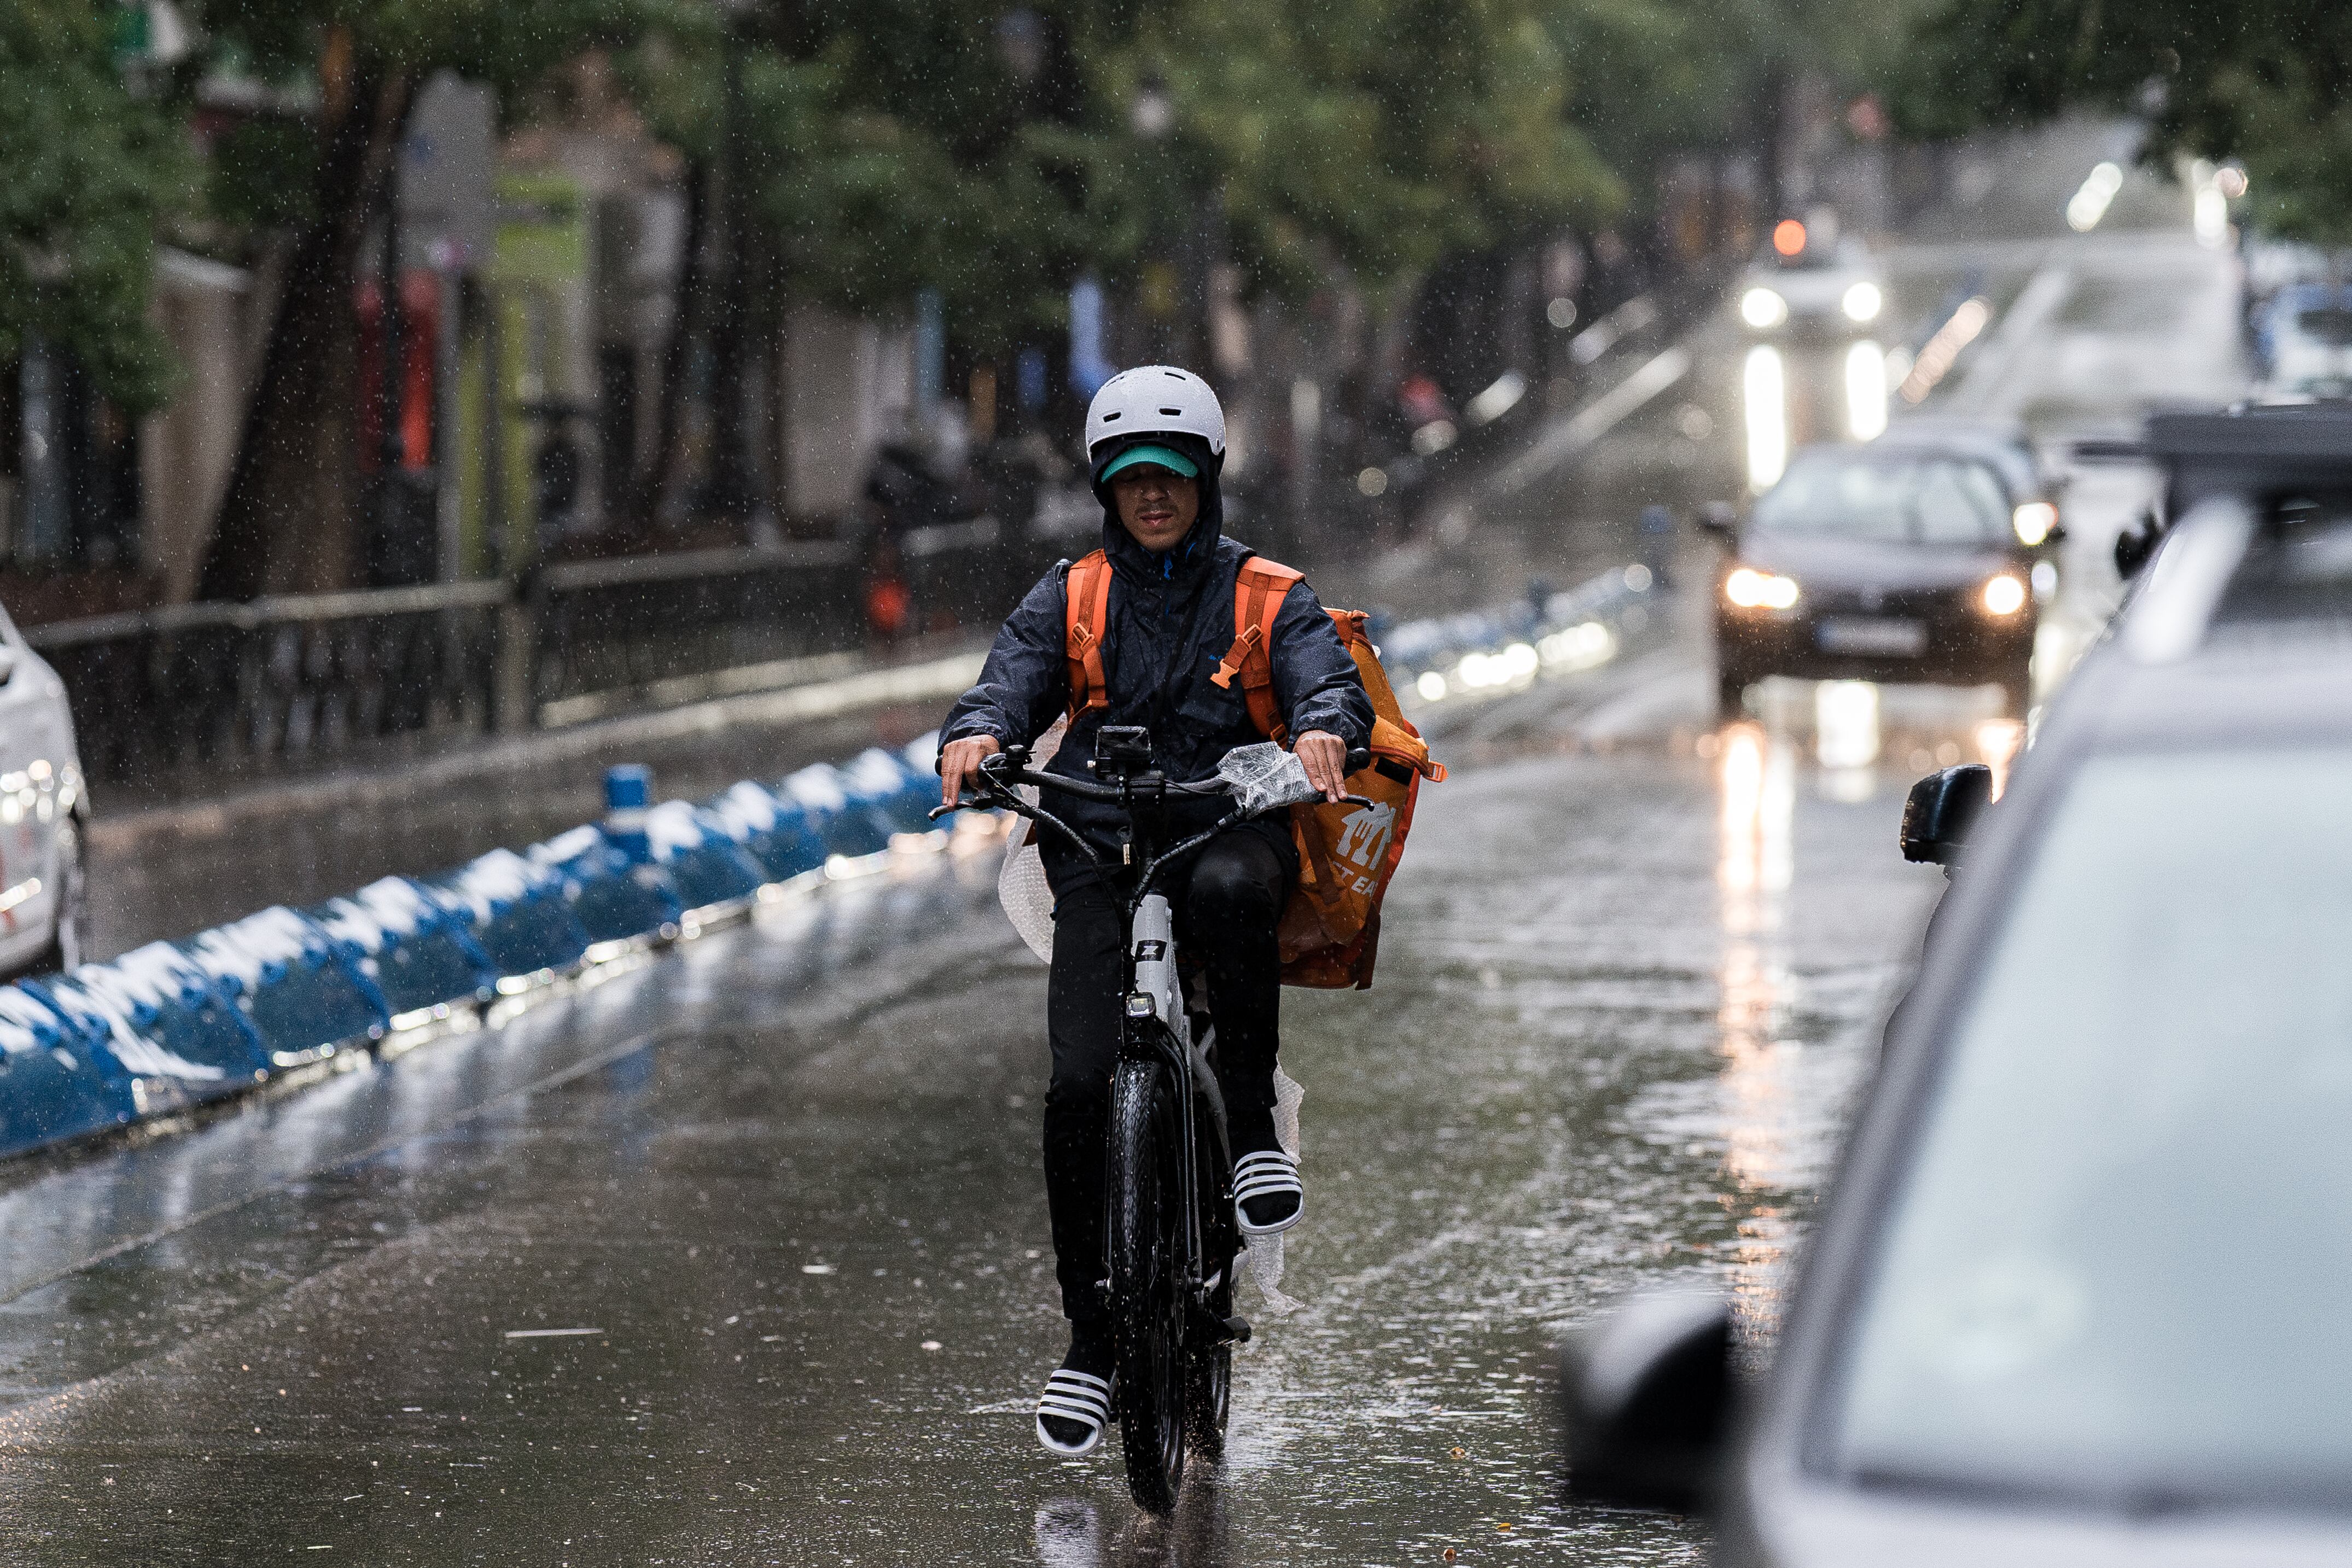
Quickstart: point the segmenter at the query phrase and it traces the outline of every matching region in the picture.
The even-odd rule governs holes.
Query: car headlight
[[[1800,596],[1799,585],[1794,579],[1740,566],[1727,577],[1723,590],[1726,600],[1736,607],[1746,609],[1764,608],[1775,610],[1786,610],[1795,607]]]
[[[2048,538],[2057,520],[2056,507],[2047,501],[2035,501],[2020,505],[2014,510],[2012,519],[2014,532],[2021,543],[2029,548],[2039,546]]]
[[[1776,327],[1787,319],[1788,308],[1785,299],[1773,289],[1759,286],[1749,289],[1743,296],[1740,304],[1740,312],[1743,319],[1750,327],[1760,329]]]
[[[1987,580],[1980,592],[1980,602],[1986,612],[1998,617],[2009,616],[2020,611],[2027,601],[2028,594],[2026,584],[2016,576],[2003,573]]]
[[[1842,305],[1844,314],[1854,322],[1864,323],[1876,319],[1884,304],[1882,292],[1876,285],[1868,281],[1859,281],[1851,286],[1843,296]]]

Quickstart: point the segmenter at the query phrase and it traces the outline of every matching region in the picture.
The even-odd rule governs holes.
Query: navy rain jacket
[[[1263,740],[1250,722],[1239,681],[1221,690],[1211,678],[1234,641],[1235,580],[1240,563],[1255,552],[1222,534],[1221,459],[1197,436],[1139,434],[1108,444],[1097,455],[1094,489],[1106,510],[1102,539],[1113,570],[1102,655],[1108,703],[1075,722],[1046,770],[1086,780],[1097,732],[1103,724],[1140,726],[1150,731],[1157,762],[1177,781],[1211,778],[1226,751]],[[1034,741],[1068,706],[1065,559],[1035,585],[1002,626],[978,683],[957,702],[941,731],[941,743],[985,733],[1005,745]],[[1303,580],[1290,588],[1276,618],[1271,654],[1274,695],[1293,736],[1316,729],[1332,733],[1353,750],[1368,744],[1374,715],[1353,661],[1311,589]],[[1183,541],[1161,558],[1144,550],[1122,527],[1100,469],[1127,446],[1144,443],[1171,446],[1194,460],[1201,469],[1201,514]],[[1043,804],[1115,862],[1122,814],[1117,808],[1049,793]],[[1172,798],[1169,826],[1179,836],[1206,829],[1227,810],[1223,797]],[[1081,880],[1074,856],[1047,831],[1038,840],[1057,889]],[[1286,847],[1288,830],[1277,822],[1268,829]]]

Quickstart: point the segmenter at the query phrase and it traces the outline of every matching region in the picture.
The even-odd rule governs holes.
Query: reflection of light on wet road
[[[1981,298],[1972,298],[1963,302],[1924,346],[1896,391],[1907,403],[1916,404],[1925,399],[1953,366],[1962,350],[1980,334],[1992,317],[1990,304]]]
[[[1819,765],[1829,769],[1865,768],[1878,758],[1881,747],[1879,687],[1869,681],[1822,681],[1815,688],[1816,747]]]
[[[1884,432],[1888,423],[1888,385],[1885,355],[1876,341],[1864,340],[1851,345],[1845,359],[1845,381],[1848,406],[1848,424],[1851,434],[1857,440],[1870,441]]]
[[[1789,831],[1793,797],[1793,758],[1785,747],[1770,747],[1761,726],[1739,723],[1725,732],[1721,763],[1721,849],[1717,879],[1727,894],[1743,894],[1786,889],[1791,868]],[[1726,904],[1728,929],[1753,931],[1755,911],[1749,909],[1737,924],[1730,924],[1731,905]]]
[[[1777,349],[1767,345],[1751,348],[1746,359],[1743,381],[1748,474],[1751,489],[1759,493],[1777,482],[1786,466],[1789,445],[1785,374],[1782,356]]]
[[[1978,753],[1992,772],[1992,799],[1998,799],[2005,790],[2011,766],[2024,742],[2024,726],[2017,720],[2005,718],[1984,721],[1976,727],[1974,737]]]
[[[2123,171],[2114,162],[2102,162],[2095,166],[2067,204],[2065,214],[2069,225],[2077,232],[2087,232],[2097,225],[2124,183]]]
[[[1760,726],[1741,724],[1725,732],[1719,768],[1721,837],[1717,876],[1724,941],[1718,1008],[1719,1051],[1726,1062],[1719,1076],[1727,1172],[1744,1192],[1786,1185],[1793,1155],[1792,1132],[1801,1119],[1793,1078],[1802,1050],[1798,1041],[1778,1040],[1780,1016],[1788,999],[1787,959],[1781,936],[1785,900],[1793,873],[1794,748],[1772,742]],[[1743,1221],[1730,1284],[1740,1311],[1754,1325],[1777,1319],[1777,1275],[1785,1256],[1786,1227],[1775,1209],[1760,1209]]]

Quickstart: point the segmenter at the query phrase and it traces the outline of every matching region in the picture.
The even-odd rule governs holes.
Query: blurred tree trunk
[[[757,267],[753,303],[756,350],[765,392],[760,434],[762,450],[758,466],[765,477],[761,503],[781,528],[785,516],[789,492],[787,441],[790,428],[789,372],[785,360],[789,304],[782,246],[766,227],[756,227],[752,233]]]
[[[257,382],[197,584],[200,599],[248,599],[267,592],[332,590],[346,586],[357,557],[360,489],[357,472],[358,359],[354,291],[368,221],[382,198],[413,93],[413,78],[355,57],[350,33],[341,27],[331,33],[323,56],[314,216],[295,236]]]
[[[1756,102],[1760,122],[1757,130],[1762,174],[1761,193],[1765,204],[1760,224],[1767,235],[1782,218],[1791,215],[1788,211],[1783,163],[1786,150],[1788,105],[1790,84],[1788,73],[1777,65],[1764,71]]]
[[[632,526],[649,534],[656,529],[677,457],[684,393],[693,336],[700,325],[704,248],[708,243],[708,169],[700,160],[689,160],[686,166],[687,212],[669,334],[661,361],[656,434],[652,449],[633,481],[626,512]]]

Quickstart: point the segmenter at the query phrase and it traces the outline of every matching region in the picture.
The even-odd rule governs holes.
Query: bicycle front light
[[[1141,1019],[1155,1017],[1156,1009],[1154,999],[1148,992],[1129,992],[1126,998],[1126,1014],[1129,1019]]]

